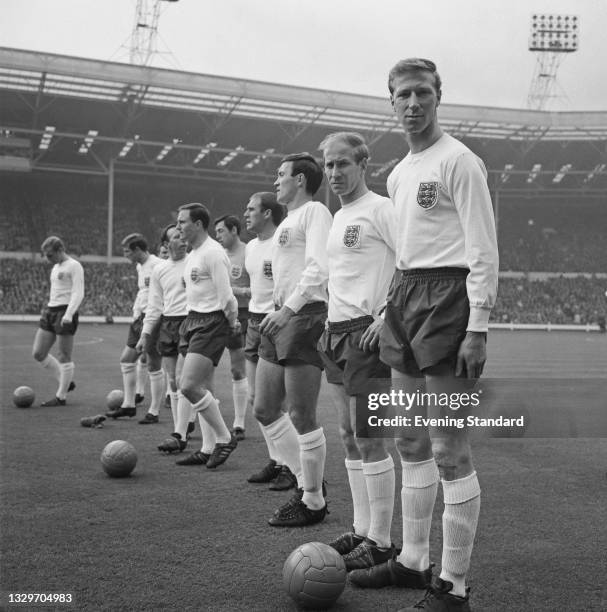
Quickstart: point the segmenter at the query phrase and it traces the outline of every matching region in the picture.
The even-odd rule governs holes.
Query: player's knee
[[[290,410],[290,417],[293,424],[298,434],[302,434],[307,433],[316,429],[317,428],[315,418],[313,414],[309,414],[304,411],[294,410]]]
[[[459,472],[468,470],[471,464],[471,456],[468,444],[447,438],[443,438],[432,441],[432,453],[442,476],[448,476],[452,472]]]
[[[190,379],[182,379],[180,382],[180,390],[185,397],[191,402],[195,402],[196,398],[196,392],[199,387],[194,380]]]
[[[269,425],[276,420],[276,416],[272,414],[263,406],[253,404],[253,413],[255,418],[261,425],[265,426]]]
[[[243,368],[238,365],[232,365],[231,370],[232,381],[236,381],[243,380],[246,376],[244,371]]]
[[[32,355],[35,360],[39,362],[43,361],[46,358],[47,354],[45,351],[38,349],[34,348],[32,351]]]
[[[356,437],[356,443],[363,461],[370,462],[379,461],[387,457],[387,453],[384,445],[381,439],[368,438]]]
[[[345,448],[349,447],[356,446],[356,443],[352,429],[339,425],[339,431],[340,437]]]
[[[148,355],[148,358],[146,364],[149,374],[160,370],[162,366],[162,362],[160,356],[152,356]]]
[[[429,440],[425,438],[420,438],[412,436],[408,437],[403,436],[396,440],[395,445],[401,459],[406,462],[417,462],[426,459],[431,449]]]
[[[342,438],[342,441],[347,458],[360,458],[360,453],[359,448],[355,441],[353,437],[349,437],[347,438]]]
[[[70,355],[66,352],[59,349],[57,352],[57,359],[59,363],[67,363],[71,360]]]

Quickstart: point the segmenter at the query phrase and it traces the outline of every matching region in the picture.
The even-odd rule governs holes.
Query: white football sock
[[[60,377],[58,390],[56,396],[60,399],[65,400],[68,390],[70,383],[72,382],[75,366],[74,362],[69,362],[65,363],[59,363],[60,371]]]
[[[453,481],[442,481],[445,506],[442,519],[443,531],[443,548],[440,578],[453,583],[452,594],[465,597],[466,593],[465,579],[469,566],[480,510],[480,489],[476,472],[467,476]]]
[[[432,519],[432,514],[438,488],[439,474],[435,460],[433,458],[420,462],[407,462],[401,461],[402,469],[402,486],[401,493],[403,536],[403,548],[397,560],[407,568],[419,571],[425,571],[430,566],[429,555],[429,538]]]
[[[219,410],[217,402],[209,390],[200,401],[192,405],[193,410],[198,413],[209,424],[215,435],[216,439],[216,443],[228,443],[231,439],[231,435]]]
[[[367,536],[381,547],[387,548],[391,546],[391,538],[390,534],[393,514],[395,493],[395,474],[393,458],[389,456],[377,462],[363,463],[363,469],[368,495],[370,510],[370,524]]]
[[[136,363],[136,385],[135,390],[136,394],[143,396],[145,395],[146,377],[148,373],[147,365],[138,359]]]
[[[175,430],[176,433],[180,434],[182,440],[186,440],[188,424],[193,413],[192,406],[189,400],[183,395],[181,391],[177,391],[177,404]]]
[[[178,404],[179,392],[170,391],[169,393],[171,410],[174,426],[174,431],[179,433],[177,429],[178,419]]]
[[[368,493],[363,471],[363,465],[362,460],[355,460],[345,459],[345,464],[349,482],[353,505],[353,529],[356,534],[362,536],[367,536],[370,522],[370,510]]]
[[[160,412],[160,408],[164,401],[166,393],[165,378],[165,374],[163,370],[159,370],[149,373],[150,385],[150,391],[151,399],[149,409],[148,407],[148,412],[156,416],[158,416]]]
[[[245,421],[248,397],[248,386],[247,377],[240,380],[232,380],[232,390],[234,409],[234,415],[233,428],[239,427],[237,428],[245,429]]]
[[[279,465],[281,465],[281,460],[280,460],[274,444],[274,442],[267,432],[265,427],[260,423],[258,423],[260,429],[266,443],[268,449],[268,453],[269,457]]]
[[[121,363],[120,365],[123,379],[124,399],[121,407],[135,407],[136,370],[136,363]]]
[[[321,427],[316,430],[298,436],[300,448],[300,457],[303,479],[303,485],[304,493],[302,499],[303,503],[309,508],[313,510],[319,510],[325,506],[325,501],[322,492],[322,486],[326,456],[326,439],[324,435],[324,429]]]
[[[282,464],[287,465],[296,478],[299,488],[303,488],[303,480],[300,456],[300,450],[297,436],[297,432],[291,420],[287,414],[284,414],[268,426],[263,426],[266,432],[273,442],[276,451]]]
[[[213,451],[215,447],[216,441],[216,437],[215,433],[209,423],[205,420],[200,412],[193,414],[197,414],[202,437],[201,452],[205,453],[210,455]]]

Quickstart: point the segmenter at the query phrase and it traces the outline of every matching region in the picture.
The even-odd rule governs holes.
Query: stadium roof
[[[326,133],[338,130],[353,130],[364,134],[373,152],[368,181],[382,185],[390,169],[407,149],[387,97],[376,97],[79,58],[0,47],[0,154],[0,170],[23,169],[107,174],[110,168],[123,172],[266,184],[273,178],[277,162],[285,153],[306,150],[314,152]],[[507,190],[572,190],[594,194],[607,192],[607,112],[554,112],[442,104],[439,110],[441,125],[483,157],[490,171],[492,187]]]

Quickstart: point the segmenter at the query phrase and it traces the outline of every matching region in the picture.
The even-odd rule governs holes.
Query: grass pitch
[[[155,447],[172,430],[170,411],[162,409],[160,425],[138,426],[137,418],[106,422],[103,429],[81,428],[79,418],[104,412],[107,391],[121,386],[118,358],[125,339],[126,326],[82,325],[77,334],[75,352],[77,389],[69,394],[67,407],[40,409],[39,402],[52,396],[56,387],[30,356],[35,324],[1,324],[1,332],[1,540],[0,609],[10,609],[9,593],[72,593],[72,605],[18,606],[22,609],[239,611],[262,612],[297,610],[280,583],[283,562],[294,548],[305,541],[327,541],[351,526],[351,503],[335,413],[323,388],[318,413],[328,441],[326,474],[330,515],[318,526],[287,530],[268,527],[266,520],[291,493],[270,492],[265,485],[249,485],[245,478],[267,462],[264,441],[252,417],[248,415],[247,436],[225,465],[215,469],[175,466],[176,456],[164,456]],[[472,610],[493,612],[507,611],[605,610],[604,574],[607,447],[605,439],[483,439],[476,440],[473,451],[482,489],[481,514],[469,577]],[[607,371],[607,335],[571,332],[491,332],[487,376],[517,378],[605,378]],[[391,588],[375,591],[357,590],[348,585],[332,610],[357,612],[392,611],[417,601],[424,593]],[[138,463],[131,477],[112,480],[102,470],[99,458],[104,445],[115,439],[129,440],[138,451]],[[217,370],[216,389],[228,426],[232,420],[231,383],[226,359]],[[442,494],[439,487],[431,540],[431,556],[440,568]],[[36,390],[36,403],[29,409],[17,409],[11,403],[12,389],[25,384]],[[394,543],[401,540],[400,503],[397,495],[393,527]],[[188,450],[200,448],[198,428]]]

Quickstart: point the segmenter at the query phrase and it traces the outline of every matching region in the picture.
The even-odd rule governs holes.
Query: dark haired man
[[[463,144],[442,131],[436,114],[441,100],[441,81],[433,61],[415,58],[398,62],[389,73],[390,100],[409,146],[409,152],[390,174],[386,185],[397,216],[396,247],[396,269],[389,293],[380,343],[381,359],[392,368],[393,385],[413,392],[423,383],[429,396],[466,392],[471,385],[466,380],[480,377],[486,360],[486,338],[489,316],[497,294],[498,254],[494,219],[484,163]],[[442,519],[443,550],[440,576],[433,579],[423,600],[408,610],[470,611],[466,581],[480,508],[480,488],[474,467],[466,428],[434,426],[404,429],[397,443],[402,465],[402,490],[403,549],[397,560],[351,574],[352,581],[360,586],[377,587],[392,585],[419,588],[430,581],[429,536],[439,479],[443,488],[444,508]],[[417,411],[447,423],[454,421],[452,411],[439,405],[414,406]],[[465,419],[465,408],[457,416]]]
[[[53,266],[50,276],[50,293],[48,305],[43,309],[34,341],[32,351],[34,359],[50,372],[59,385],[54,398],[42,403],[43,407],[65,405],[67,392],[76,387],[73,382],[74,364],[72,357],[74,338],[78,325],[78,309],[84,297],[84,272],[81,264],[66,253],[63,241],[55,236],[48,236],[41,245],[42,254]],[[57,340],[58,359],[48,353]]]
[[[245,440],[245,421],[247,405],[248,387],[246,374],[244,349],[247,326],[249,300],[251,296],[250,285],[250,279],[245,267],[245,244],[240,240],[241,225],[239,219],[233,215],[225,215],[214,221],[216,238],[226,251],[230,262],[230,280],[233,292],[238,302],[238,317],[241,328],[241,334],[232,336],[228,340],[227,348],[229,352],[232,378],[232,393],[234,408],[234,418],[232,432],[238,441]]]
[[[303,526],[323,521],[327,511],[323,490],[323,477],[326,454],[326,442],[323,430],[316,422],[316,406],[321,381],[322,361],[317,350],[317,342],[324,328],[327,311],[327,265],[326,243],[332,216],[325,205],[312,199],[322,183],[322,169],[313,157],[305,153],[286,156],[281,162],[275,183],[277,199],[288,211],[273,237],[272,271],[274,279],[273,299],[276,310],[265,317],[260,326],[262,336],[259,352],[254,410],[256,416],[273,442],[279,457],[297,477],[298,489],[294,497],[276,511],[269,521],[272,526]],[[284,398],[290,419],[281,410]]]
[[[140,355],[136,348],[141,335],[147,304],[151,274],[155,266],[159,264],[162,260],[148,251],[148,243],[141,233],[131,233],[122,240],[123,255],[132,263],[136,265],[138,280],[138,290],[133,307],[133,319],[129,327],[127,341],[120,358],[120,364],[123,381],[124,398],[121,407],[109,411],[105,414],[113,419],[125,416],[131,417],[136,415],[136,365]],[[151,394],[151,402],[147,413],[139,423],[144,424],[158,423],[159,409],[165,396],[165,377],[161,367],[161,357],[156,348],[157,329],[149,345],[149,351],[144,355],[149,374]]]
[[[193,410],[198,413],[203,439],[203,446],[200,450],[177,462],[180,465],[204,465],[208,468],[215,468],[226,461],[237,445],[237,440],[227,427],[219,410],[218,403],[212,392],[214,369],[219,363],[229,337],[240,332],[237,301],[230,286],[229,260],[223,248],[209,236],[210,213],[204,205],[196,203],[182,205],[178,211],[177,228],[191,249],[186,258],[183,278],[185,285],[188,315],[180,327],[180,350],[186,351],[179,387],[184,396],[191,402]]]

